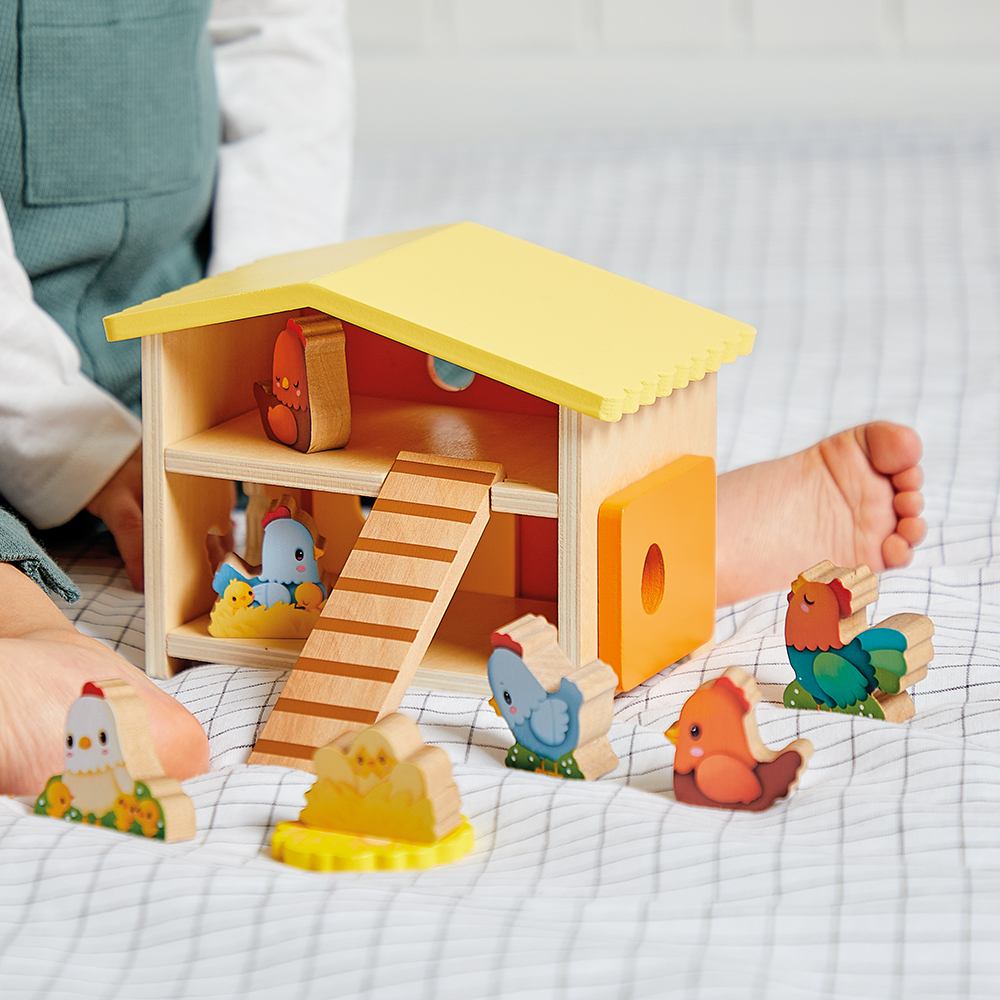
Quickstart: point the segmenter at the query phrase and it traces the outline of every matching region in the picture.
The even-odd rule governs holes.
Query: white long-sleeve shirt
[[[222,127],[216,195],[212,212],[213,249],[208,271],[225,270],[267,255],[343,239],[346,217],[353,133],[353,83],[344,0],[215,0],[208,27],[213,42]],[[30,279],[17,259],[6,213],[0,204],[0,493],[39,529],[62,524],[86,506],[141,441],[141,424],[123,405],[81,373],[79,352],[71,339],[33,300]]]

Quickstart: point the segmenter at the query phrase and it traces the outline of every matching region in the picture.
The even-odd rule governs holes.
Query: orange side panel
[[[685,455],[607,499],[600,507],[598,525],[598,600],[599,656],[616,670],[622,691],[631,689],[709,640],[714,628],[715,594],[716,483],[714,459],[704,456]]]

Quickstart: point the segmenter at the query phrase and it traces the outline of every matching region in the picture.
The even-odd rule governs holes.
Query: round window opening
[[[428,355],[427,362],[429,376],[434,384],[445,391],[457,392],[467,389],[475,379],[475,373],[466,368],[433,356]]]
[[[647,614],[651,615],[656,612],[663,600],[665,580],[665,567],[662,552],[659,546],[654,543],[649,547],[645,559],[642,572],[641,592],[643,607]]]

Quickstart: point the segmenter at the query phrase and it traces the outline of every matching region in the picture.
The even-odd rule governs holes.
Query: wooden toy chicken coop
[[[109,340],[142,338],[147,672],[163,678],[188,660],[285,667],[300,660],[302,639],[213,638],[206,627],[213,600],[210,542],[230,525],[234,481],[295,495],[327,537],[321,563],[342,603],[332,619],[325,610],[302,659],[351,680],[393,674],[406,660],[405,680],[485,694],[490,633],[528,611],[558,622],[559,643],[575,664],[602,656],[628,689],[709,639],[714,619],[716,370],[753,347],[752,327],[669,295],[474,223],[458,223],[282,255],[222,274],[106,318]],[[343,323],[351,428],[345,448],[304,453],[265,437],[254,397],[254,382],[270,374],[275,337],[291,317],[315,319],[319,313]],[[358,639],[348,655],[323,645],[339,634]]]

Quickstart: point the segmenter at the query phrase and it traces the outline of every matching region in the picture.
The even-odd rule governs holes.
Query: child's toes
[[[896,515],[900,518],[918,518],[925,508],[922,493],[915,491],[897,493],[894,498],[893,504]]]
[[[901,517],[897,525],[896,533],[900,536],[912,547],[919,545],[926,537],[927,529],[925,521],[919,517]]]
[[[922,442],[916,431],[909,427],[884,421],[877,421],[863,426],[859,429],[864,436],[864,445],[873,468],[884,475],[891,476],[905,472],[918,463],[922,453]]]
[[[886,569],[898,568],[908,565],[912,558],[912,548],[905,538],[897,532],[884,539],[882,546],[882,556]]]
[[[207,738],[203,729],[197,721],[179,702],[164,698],[151,712],[152,730],[159,757],[167,774],[182,781],[205,772],[209,763],[209,751]]]
[[[919,465],[915,465],[910,468],[896,474],[891,477],[892,484],[895,489],[900,492],[916,491],[922,488],[924,480],[923,469]]]

